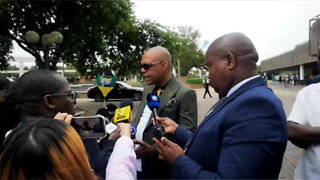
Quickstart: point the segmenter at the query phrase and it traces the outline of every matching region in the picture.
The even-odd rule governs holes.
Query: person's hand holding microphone
[[[131,138],[131,124],[127,123],[119,123],[117,124],[118,128],[119,132],[120,132],[120,136],[127,136]]]
[[[184,154],[183,149],[178,145],[172,142],[166,138],[164,137],[162,137],[160,142],[157,138],[153,138],[153,140],[156,144],[157,151],[159,152],[159,159],[163,160],[170,164],[171,165],[173,165],[176,158],[180,155]],[[157,120],[164,129],[165,133],[168,134],[174,134],[174,133],[179,125],[174,121],[171,119],[167,117],[160,117],[156,116]],[[156,124],[155,120],[156,119],[152,118],[154,126]]]
[[[175,131],[179,125],[174,121],[171,119],[167,117],[157,117],[159,116],[156,117],[161,126],[164,128],[166,134],[174,134]],[[156,124],[155,120],[156,119],[152,118],[153,124],[154,125]]]

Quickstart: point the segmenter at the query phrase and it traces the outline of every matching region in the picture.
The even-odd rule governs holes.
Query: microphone
[[[104,117],[108,120],[107,122],[108,124],[113,117],[115,112],[115,110],[118,108],[113,104],[112,103],[108,104],[105,108],[101,108],[97,110],[96,115],[98,115],[98,114]]]
[[[114,123],[118,123],[122,122],[126,123],[130,123],[131,117],[131,108],[130,106],[126,106],[121,108],[116,109],[114,119]]]
[[[117,106],[111,103],[109,103],[106,107],[107,111],[108,109],[109,115],[108,113],[109,119],[110,119],[114,117],[115,111],[117,108]]]
[[[97,110],[96,115],[100,115],[106,118],[106,123],[109,123],[110,120],[108,116],[109,113],[107,109],[103,108],[101,108]]]
[[[112,123],[112,118],[114,117],[115,111],[117,108],[118,107],[111,103],[109,103],[105,108],[101,108],[97,110],[96,115],[100,115],[104,117],[105,117],[106,121],[106,131],[108,134],[112,134],[113,133],[117,130],[117,126],[116,125]]]
[[[157,110],[160,106],[160,100],[158,96],[154,94],[148,94],[147,97],[147,104],[149,108],[153,113],[152,112],[155,121],[154,130],[154,135],[159,141],[163,135],[164,137],[164,132],[163,128],[160,124],[156,118],[157,116]]]
[[[131,121],[131,111],[133,107],[133,103],[131,99],[123,99],[120,104],[120,108],[116,109],[114,119],[114,123],[124,122],[125,123],[130,123]]]
[[[130,106],[132,111],[133,107],[133,101],[131,99],[125,98],[127,99],[123,99],[120,104],[120,108],[128,106]]]
[[[119,123],[121,122],[126,123],[130,123],[131,121],[133,105],[133,101],[130,99],[123,99],[120,104],[120,108],[116,109],[114,119],[114,123]],[[136,129],[135,125],[131,124],[131,138],[134,139],[135,137]]]

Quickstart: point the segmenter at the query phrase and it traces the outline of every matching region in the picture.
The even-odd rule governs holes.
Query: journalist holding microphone
[[[17,84],[12,90],[12,94],[6,98],[8,107],[12,107],[12,110],[5,112],[10,114],[11,119],[2,119],[3,121],[17,119],[20,123],[9,133],[5,142],[1,147],[0,164],[0,179],[93,179],[97,178],[88,162],[87,152],[84,149],[83,142],[73,127],[69,125],[75,112],[73,104],[76,97],[71,91],[70,87],[66,79],[56,72],[45,70],[33,70],[26,73],[18,80]],[[117,143],[111,156],[112,160],[108,167],[111,171],[106,175],[111,179],[136,179],[136,174],[135,161],[136,158],[133,147],[133,143],[127,132],[131,132],[131,125],[125,125],[117,124],[121,137]],[[61,161],[54,157],[58,156],[65,157],[65,153],[71,155]],[[55,147],[65,146],[64,151],[54,151],[60,148]],[[30,166],[30,159],[39,166]],[[11,157],[18,159],[11,162]],[[39,157],[36,162],[32,157]],[[57,171],[51,167],[56,165]],[[70,165],[76,169],[73,172]],[[24,136],[15,136],[20,133]],[[113,171],[112,167],[118,169]],[[54,122],[49,124],[47,121]]]
[[[176,179],[277,179],[281,168],[282,161],[286,146],[287,140],[287,131],[285,114],[283,108],[282,103],[266,85],[264,80],[256,73],[256,63],[258,59],[258,55],[254,46],[250,39],[242,33],[231,33],[220,37],[211,44],[206,53],[205,63],[209,68],[209,72],[210,84],[219,95],[220,102],[214,105],[197,129],[195,133],[192,133],[168,118],[157,118],[164,128],[166,133],[173,134],[178,145],[162,136],[161,141],[154,138],[159,154],[159,158],[166,161],[173,166],[171,178]]]

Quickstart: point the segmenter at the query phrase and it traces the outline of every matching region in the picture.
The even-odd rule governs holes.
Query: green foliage
[[[186,81],[187,83],[192,84],[202,84],[203,83],[203,79],[201,78],[187,78]]]
[[[8,68],[9,66],[9,65],[8,61],[13,59],[12,58],[10,55],[12,47],[13,49],[12,41],[6,36],[0,33],[0,70],[4,70]]]
[[[143,85],[140,81],[130,80],[126,82],[128,84],[134,87],[143,87]]]
[[[177,58],[180,59],[181,69],[181,74],[182,76],[186,76],[189,70],[193,67],[199,68],[204,66],[204,54],[198,47],[198,41],[200,37],[200,33],[196,30],[195,30],[191,27],[178,27],[179,33],[179,34],[183,39],[181,48],[179,54]]]
[[[170,52],[172,56],[174,66],[177,67],[178,63],[178,58],[180,61],[180,65],[181,73],[182,77],[187,75],[189,70],[193,67],[202,67],[204,63],[204,53],[199,49],[198,45],[198,41],[200,37],[200,33],[196,30],[195,30],[191,27],[178,27],[177,30],[172,30],[166,27],[164,32],[163,30],[163,36],[165,40],[164,44],[163,44]]]
[[[143,52],[148,49],[155,46],[162,46],[167,48],[172,53],[173,63],[177,68],[177,60],[180,59],[181,69],[181,74],[185,76],[191,67],[201,67],[203,63],[204,57],[203,53],[197,46],[200,33],[190,27],[180,27],[176,29],[171,29],[149,20],[140,21],[135,19],[132,9],[132,5],[129,0],[105,0],[101,1],[71,0],[66,1],[56,0],[37,1],[31,0],[18,1],[14,0],[7,0],[0,3],[0,34],[7,39],[5,40],[0,39],[0,51],[4,48],[4,52],[0,52],[0,66],[5,68],[10,57],[8,55],[12,48],[12,41],[16,41],[21,48],[33,55],[39,68],[47,68],[47,60],[50,69],[57,69],[57,63],[63,59],[66,65],[75,67],[79,71],[81,75],[95,75],[100,74],[106,66],[116,72],[116,76],[121,76],[136,75],[140,73],[139,66]],[[37,43],[30,43],[25,40],[25,34],[29,31],[36,31],[41,37],[45,34],[57,34],[56,31],[60,32],[63,36],[51,42],[59,42],[63,39],[62,43],[45,46],[41,43],[42,39]],[[35,42],[34,34],[31,39]],[[91,72],[87,73],[88,68]]]
[[[120,36],[130,30],[134,23],[134,19],[132,15],[131,5],[129,0],[90,1],[82,0],[56,1],[57,0],[37,1],[30,0],[18,1],[11,0],[0,3],[0,33],[17,42],[20,47],[33,55],[36,59],[36,63],[39,68],[46,68],[46,59],[49,60],[49,69],[56,69],[56,65],[61,59],[65,59],[66,64],[74,65],[81,74],[86,74],[86,69],[94,69],[100,65],[99,57],[104,57],[100,60],[106,62],[118,60],[113,56],[122,55],[128,51],[124,46],[120,50],[118,42],[122,41]],[[25,33],[30,30],[38,32],[40,36],[53,31],[58,31],[62,33],[63,37],[63,43],[45,47],[40,43],[28,43],[25,39]]]
[[[259,73],[260,75],[261,71],[261,65],[257,65],[257,73]]]
[[[16,81],[19,79],[19,73],[1,73],[1,76],[8,77],[9,77]]]
[[[119,51],[112,55],[113,61],[110,62],[110,68],[117,71],[117,76],[136,75],[140,72],[139,66],[143,53],[148,49],[155,46],[163,46],[165,41],[163,34],[163,28],[160,24],[147,20],[143,21],[137,21],[136,24],[124,33],[122,33],[120,37],[112,42],[116,42],[120,51]]]
[[[5,69],[7,70],[20,70],[18,69],[20,68],[15,65],[11,65],[13,66],[7,66],[9,67]]]
[[[80,75],[80,73],[76,71],[77,72],[65,72],[64,75],[66,78],[78,78]]]
[[[134,67],[139,67],[140,59],[143,52],[149,48],[156,46],[162,46],[168,49],[172,56],[173,64],[176,68],[178,64],[178,58],[180,61],[181,71],[181,75],[185,76],[192,67],[203,67],[204,56],[203,52],[198,48],[198,40],[200,37],[200,33],[196,30],[190,27],[178,27],[177,31],[168,27],[165,27],[155,22],[148,20],[142,22],[138,22],[137,27],[138,25],[139,32],[136,38],[138,44],[140,44],[140,53],[137,58],[137,62]]]

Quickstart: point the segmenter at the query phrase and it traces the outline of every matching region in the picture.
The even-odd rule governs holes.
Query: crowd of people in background
[[[316,75],[316,76],[309,75],[308,77],[304,77],[304,80],[300,80],[300,79],[299,75],[295,74],[284,74],[276,75],[272,74],[270,80],[273,82],[271,83],[276,83],[283,84],[284,87],[290,87],[290,85],[294,85],[293,86],[300,84],[301,85],[308,85],[313,83],[317,83],[320,82],[320,75]],[[268,77],[264,75],[265,79],[268,80]]]
[[[302,159],[297,168],[296,179],[319,179],[320,173],[318,142],[319,142],[318,122],[316,118],[319,117],[318,99],[307,97],[309,93],[319,96],[319,83],[304,89],[299,93],[287,123],[282,103],[271,89],[267,87],[266,79],[257,73],[256,64],[259,57],[254,45],[248,37],[241,33],[229,33],[218,38],[209,46],[205,56],[205,64],[209,69],[208,77],[204,83],[206,90],[203,99],[207,92],[211,98],[208,86],[211,86],[219,96],[219,101],[215,103],[205,117],[201,124],[197,126],[198,118],[196,92],[178,80],[172,73],[172,58],[170,52],[164,47],[156,46],[145,51],[140,62],[140,71],[145,79],[146,85],[136,115],[131,122],[137,127],[136,139],[131,139],[131,125],[127,123],[118,123],[116,132],[101,139],[82,139],[71,125],[75,111],[76,95],[72,92],[67,80],[57,72],[46,70],[33,70],[26,73],[15,83],[6,78],[0,78],[0,110],[1,118],[0,179],[158,179],[278,179],[288,138],[296,145],[306,149]],[[156,119],[152,115],[145,98],[150,94],[157,95],[161,102]],[[295,86],[299,76],[286,74],[278,77],[279,82],[291,83]],[[166,133],[162,138],[155,138],[154,127],[158,121]],[[277,79],[272,75],[272,82]]]

